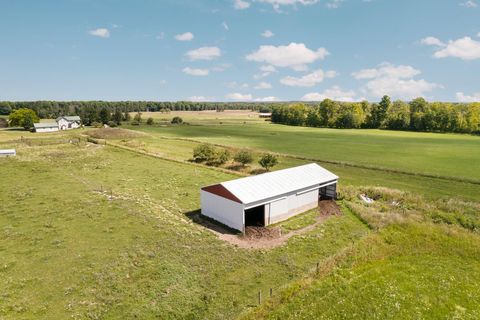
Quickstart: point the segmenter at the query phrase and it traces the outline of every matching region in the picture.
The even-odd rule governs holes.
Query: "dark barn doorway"
[[[255,207],[245,210],[245,226],[265,226],[265,207],[266,206],[262,205],[261,206]]]

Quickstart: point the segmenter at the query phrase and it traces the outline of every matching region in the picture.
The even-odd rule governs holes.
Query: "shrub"
[[[4,128],[8,127],[8,123],[6,119],[2,118],[0,118],[0,128]]]
[[[269,172],[270,167],[271,168],[278,164],[278,160],[277,156],[270,154],[264,154],[260,159],[258,163]]]
[[[154,119],[151,117],[149,117],[146,122],[147,125],[153,125],[154,123]]]
[[[252,153],[246,150],[242,150],[238,152],[237,152],[234,157],[234,161],[241,163],[244,166],[253,162],[253,158]]]
[[[181,124],[183,123],[183,119],[181,117],[177,116],[175,116],[171,121],[172,124]]]
[[[139,111],[134,117],[134,121],[135,121],[139,123],[143,122],[142,121],[142,115]]]
[[[131,125],[137,126],[140,125],[140,122],[135,120],[134,119],[131,123]]]
[[[204,162],[211,162],[215,160],[216,158],[216,151],[213,145],[205,143],[194,148],[193,153],[193,159],[194,161],[199,163]]]
[[[109,121],[108,124],[108,126],[113,128],[116,127],[117,127],[117,123],[114,121]]]
[[[217,151],[216,161],[217,165],[222,165],[229,161],[231,156],[229,151],[224,149],[218,152]]]
[[[103,127],[103,124],[99,122],[92,122],[91,125],[92,127],[99,128]]]

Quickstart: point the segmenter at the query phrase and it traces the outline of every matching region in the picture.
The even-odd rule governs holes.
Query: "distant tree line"
[[[297,103],[287,105],[275,106],[272,111],[272,122],[277,123],[298,126],[341,128],[374,128],[398,130],[469,133],[480,134],[480,103],[458,103],[428,102],[422,98],[418,98],[408,103],[399,100],[392,102],[388,96],[384,96],[379,103],[370,103],[366,101],[355,103],[339,102],[326,99],[319,104],[314,106]]]
[[[124,121],[129,112],[159,112],[182,111],[192,111],[215,110],[220,112],[226,110],[252,110],[264,112],[271,112],[270,104],[266,103],[252,102],[191,102],[187,101],[169,102],[141,101],[120,101],[116,102],[100,101],[73,101],[69,102],[53,101],[38,101],[20,102],[0,101],[0,115],[7,115],[16,110],[25,108],[33,110],[41,118],[54,118],[65,115],[77,115],[81,117],[84,124],[89,125],[94,122],[103,123],[108,123],[108,121],[118,121],[121,117]]]

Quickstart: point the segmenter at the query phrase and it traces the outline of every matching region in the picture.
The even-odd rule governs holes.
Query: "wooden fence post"
[[[259,291],[258,294],[258,303],[260,306],[261,302],[261,291]]]

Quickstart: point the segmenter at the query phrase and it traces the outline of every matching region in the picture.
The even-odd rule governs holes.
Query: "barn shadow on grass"
[[[186,217],[196,224],[200,225],[216,233],[224,234],[237,235],[241,234],[241,232],[237,230],[233,229],[210,218],[201,214],[201,209],[192,211],[184,213]]]

